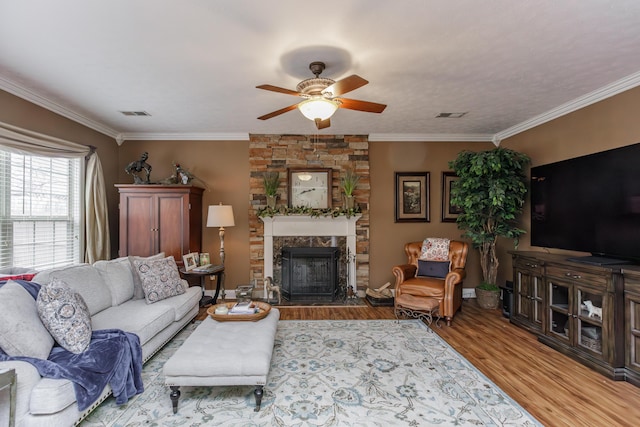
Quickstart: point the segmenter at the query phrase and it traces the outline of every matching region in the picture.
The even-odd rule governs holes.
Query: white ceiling
[[[343,134],[370,134],[371,140],[497,140],[640,84],[640,0],[397,0],[325,0],[321,2],[294,0],[95,0],[0,0],[0,88],[71,118],[118,139],[246,139],[249,133],[316,134],[315,125],[295,110],[263,122],[256,117],[298,102],[298,97],[256,89],[257,84],[270,84],[294,90],[299,81],[313,76],[307,67],[311,61],[323,61],[328,65],[322,76],[336,80],[355,73],[371,82],[346,96],[389,105],[381,115],[340,109],[333,117],[331,127],[318,133]],[[439,112],[469,112],[462,119],[435,119]],[[121,110],[146,110],[152,117],[125,117]]]

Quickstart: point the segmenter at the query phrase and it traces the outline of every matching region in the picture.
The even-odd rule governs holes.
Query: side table
[[[9,388],[9,427],[15,427],[15,422],[16,401],[17,385],[15,371],[13,368],[8,370],[0,370],[0,391]]]
[[[217,303],[217,299],[224,279],[224,265],[213,265],[205,271],[185,270],[184,267],[180,268],[180,273],[187,281],[189,277],[198,277],[200,280],[200,285],[202,289],[202,298],[200,302],[200,306],[204,306]],[[216,276],[216,288],[214,296],[208,299],[205,296],[205,289],[206,277]]]

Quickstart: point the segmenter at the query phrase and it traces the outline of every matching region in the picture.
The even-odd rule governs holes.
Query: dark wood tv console
[[[640,388],[640,266],[630,265],[590,265],[567,260],[570,256],[530,251],[513,251],[513,299],[510,316],[511,322],[537,335],[539,341],[615,380],[625,380]]]

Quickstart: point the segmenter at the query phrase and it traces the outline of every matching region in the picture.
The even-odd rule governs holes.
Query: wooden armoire
[[[116,184],[120,195],[119,212],[119,256],[135,255],[140,256],[149,256],[163,251],[166,256],[173,256],[178,264],[182,264],[182,255],[192,252],[201,252],[203,214],[202,207],[203,188],[187,185],[158,185]]]

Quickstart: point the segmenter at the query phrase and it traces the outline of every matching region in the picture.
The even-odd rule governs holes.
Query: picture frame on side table
[[[451,190],[453,183],[457,181],[460,178],[453,172],[446,171],[442,173],[442,222],[456,222],[458,216],[461,212],[461,209],[457,206],[451,204]]]
[[[196,260],[196,253],[190,253],[183,255],[183,259],[184,267],[185,271],[190,271],[194,269],[198,266],[198,262]]]
[[[399,223],[404,222],[430,222],[430,207],[429,198],[430,172],[395,172],[395,222]]]
[[[318,209],[326,209],[332,207],[332,168],[303,168],[288,168],[288,199],[290,208],[297,207],[306,207]]]
[[[211,263],[209,253],[200,253],[199,265],[202,266],[207,265]]]

